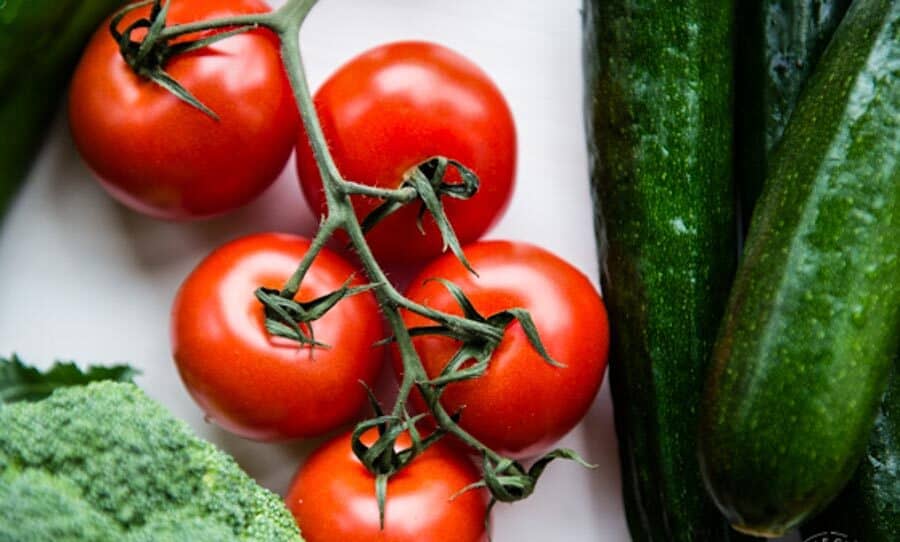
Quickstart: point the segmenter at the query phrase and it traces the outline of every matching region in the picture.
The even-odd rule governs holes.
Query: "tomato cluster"
[[[401,42],[374,48],[343,65],[321,88],[313,99],[329,149],[344,179],[387,190],[399,187],[410,170],[439,156],[461,163],[479,178],[479,190],[466,201],[444,198],[444,208],[476,276],[451,254],[441,255],[444,239],[427,213],[420,231],[418,206],[410,204],[378,223],[366,238],[378,261],[425,265],[405,294],[412,302],[449,314],[463,314],[459,297],[435,277],[454,283],[484,318],[518,308],[529,312],[546,355],[541,355],[519,321],[510,318],[482,376],[445,386],[440,396],[440,406],[457,417],[460,427],[497,452],[519,459],[534,457],[563,436],[584,416],[599,388],[606,363],[608,336],[604,304],[590,281],[571,265],[541,248],[519,242],[477,241],[502,214],[513,190],[516,159],[516,136],[512,115],[499,89],[475,64],[445,47],[423,42]],[[295,146],[300,184],[313,210],[328,212],[318,168],[307,135],[301,128],[274,34],[257,28],[171,60],[165,70],[218,116],[217,120],[134,73],[121,59],[119,46],[104,27],[94,36],[74,77],[69,108],[73,137],[86,162],[113,196],[134,209],[164,219],[192,219],[221,213],[250,201],[276,177]],[[171,327],[173,356],[185,386],[212,422],[249,439],[275,440],[324,435],[364,416],[362,409],[384,361],[386,332],[373,290],[358,289],[334,302],[328,311],[296,327],[311,343],[299,344],[274,333],[259,294],[282,289],[311,247],[308,239],[284,234],[255,234],[230,242],[208,255],[185,280],[174,301]],[[439,441],[390,478],[382,527],[374,490],[374,477],[352,452],[348,433],[324,445],[297,474],[286,500],[310,542],[368,540],[486,541],[487,493],[483,488],[457,493],[480,478],[473,462],[449,440]],[[366,277],[350,259],[326,248],[317,254],[294,295],[280,294],[300,312],[340,290],[362,285]],[[172,0],[169,21],[175,23],[267,10],[259,0]],[[461,345],[459,337],[417,336],[413,344],[429,378],[438,376]],[[373,196],[352,196],[359,221],[383,203]],[[409,328],[436,324],[419,313],[404,311],[403,322]],[[405,363],[394,350],[394,368],[401,379]],[[146,14],[148,8],[131,13],[122,24]],[[460,182],[459,171],[450,171],[446,182]],[[406,433],[396,441],[399,448],[411,445]],[[370,431],[361,440],[370,445],[377,435]],[[420,396],[413,395],[413,404],[426,411]]]

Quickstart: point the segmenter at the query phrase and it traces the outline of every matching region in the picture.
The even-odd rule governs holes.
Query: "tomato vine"
[[[510,309],[487,319],[476,312],[460,290],[451,283],[445,285],[463,309],[462,317],[431,309],[402,295],[389,280],[367,244],[365,235],[380,219],[399,208],[416,202],[435,219],[445,244],[473,274],[443,208],[442,197],[469,199],[478,188],[478,178],[464,165],[442,156],[433,157],[408,171],[395,189],[374,188],[342,177],[328,148],[312,101],[299,46],[299,29],[318,0],[288,0],[280,9],[267,13],[251,14],[166,26],[168,3],[161,0],[144,0],[126,7],[113,17],[110,30],[120,47],[123,58],[136,73],[158,84],[214,119],[216,115],[164,71],[166,60],[172,56],[194,50],[245,31],[263,27],[275,32],[280,42],[282,58],[322,181],[328,209],[309,247],[292,276],[279,291],[259,288],[255,294],[265,308],[267,331],[315,349],[314,321],[343,297],[357,293],[361,289],[345,287],[308,304],[293,300],[307,272],[320,251],[338,230],[344,230],[357,254],[383,314],[391,329],[402,360],[403,376],[395,403],[389,411],[384,411],[373,394],[369,393],[375,416],[356,425],[351,444],[356,457],[375,475],[375,489],[382,520],[388,479],[441,437],[452,434],[482,456],[482,480],[470,487],[487,487],[492,497],[491,503],[518,501],[530,495],[548,463],[560,457],[587,465],[573,450],[557,449],[536,460],[529,468],[489,448],[458,425],[458,412],[448,412],[438,399],[448,383],[476,378],[486,372],[491,355],[512,319],[519,321],[533,347],[550,365],[557,365],[544,348],[529,314],[523,309]],[[412,341],[413,336],[436,334],[457,338],[463,346],[438,379],[429,379]],[[413,388],[419,390],[438,428],[424,438],[416,426],[425,414],[410,415],[407,406]],[[351,197],[359,195],[378,198],[384,203],[362,222],[355,215]],[[402,320],[401,309],[429,318],[435,325],[408,329]],[[120,30],[118,26],[127,12],[151,5],[150,15]],[[462,183],[446,183],[443,178],[449,166],[458,169]],[[370,428],[378,429],[379,438],[368,446],[359,438]],[[396,444],[401,434],[409,434],[412,445],[397,451]],[[131,38],[136,29],[146,30],[142,39]],[[466,360],[476,360],[475,365],[463,365]]]

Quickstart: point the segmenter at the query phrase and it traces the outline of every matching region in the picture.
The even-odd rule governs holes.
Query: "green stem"
[[[422,390],[426,402],[434,398],[433,402],[427,404],[432,405],[430,409],[439,427],[444,428],[449,433],[465,443],[466,445],[475,450],[481,455],[485,455],[495,463],[501,461],[503,457],[463,429],[454,421],[450,415],[432,394],[437,392]]]
[[[281,8],[274,13],[276,21],[274,29],[285,38],[289,41],[296,40],[300,28],[311,10],[317,2],[317,0],[288,0]],[[286,40],[282,38],[282,43]]]
[[[294,39],[307,15],[318,0],[288,0],[279,10],[271,12],[244,14],[166,26],[159,34],[157,39],[164,41],[189,34],[227,27],[254,26],[266,27],[276,32],[289,41]]]
[[[357,183],[350,181],[343,181],[342,188],[345,193],[352,195],[359,195],[377,198],[389,201],[395,201],[405,203],[411,202],[417,197],[417,193],[415,189],[411,187],[405,187],[397,189],[386,189]]]
[[[299,0],[286,4],[277,14],[282,15],[292,14],[301,20],[286,19],[287,24],[279,25],[278,31],[282,47],[282,59],[299,109],[304,130],[307,135],[323,184],[329,214],[334,215],[336,220],[345,225],[351,218],[347,216],[348,206],[352,214],[352,206],[341,188],[342,178],[326,144],[324,135],[312,99],[299,47],[299,29],[305,14],[301,8],[311,9],[317,0]]]
[[[316,257],[336,230],[340,227],[341,223],[330,216],[321,222],[321,224],[307,251],[304,255],[297,269],[284,286],[281,291],[281,296],[289,299],[293,299],[299,290],[303,278],[308,271]]]
[[[394,332],[403,362],[404,368],[403,376],[391,415],[399,418],[403,413],[411,392],[417,382],[424,381],[427,377],[418,354],[415,350],[409,333],[403,322],[399,311],[396,307],[392,307],[386,311],[386,317]]]
[[[478,322],[439,311],[415,302],[403,296],[398,293],[395,301],[402,308],[434,321],[445,326],[452,332],[459,336],[476,336],[499,342],[503,336],[503,332],[490,324]]]
[[[324,223],[332,224],[335,229],[340,228],[347,232],[369,278],[374,283],[378,285],[374,290],[379,301],[384,308],[396,307],[395,299],[401,296],[392,285],[376,261],[364,238],[348,195],[343,188],[343,181],[328,149],[313,103],[306,78],[296,33],[290,35],[282,34],[282,55],[300,113],[322,180],[329,214]]]
[[[270,12],[268,13],[256,13],[218,18],[168,26],[161,31],[158,38],[161,40],[167,40],[182,36],[189,34],[227,27],[256,26],[264,27],[274,29],[276,12]]]

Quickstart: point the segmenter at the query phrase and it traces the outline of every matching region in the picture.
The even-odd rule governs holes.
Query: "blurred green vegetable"
[[[11,198],[24,178],[31,161],[38,149],[74,66],[86,41],[105,17],[121,4],[123,0],[0,0],[0,123],[4,134],[0,139],[0,213],[4,212]]]

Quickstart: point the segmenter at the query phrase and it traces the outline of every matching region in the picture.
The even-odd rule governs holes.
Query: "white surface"
[[[203,416],[183,388],[171,360],[168,334],[169,306],[180,281],[204,255],[224,241],[252,232],[272,230],[312,234],[315,222],[300,195],[292,160],[274,187],[247,208],[210,222],[187,224],[161,223],[135,214],[114,203],[92,179],[72,145],[64,116],[60,116],[26,186],[0,232],[0,260],[4,268],[0,282],[0,353],[15,351],[34,364],[48,364],[56,357],[96,363],[131,362],[143,371],[139,384],[209,439],[237,457],[242,466],[265,486],[282,493],[304,457],[319,441],[282,445],[260,444],[239,439],[203,421]],[[400,39],[428,39],[452,47],[474,60],[493,77],[510,102],[517,123],[519,139],[518,185],[508,212],[488,237],[528,240],[552,250],[595,279],[597,275],[582,119],[580,1],[524,2],[517,0],[418,0],[322,0],[303,27],[302,44],[313,89],[338,65],[371,46]],[[561,444],[575,449],[600,467],[592,472],[562,461],[551,465],[531,499],[511,506],[497,505],[493,520],[494,542],[615,542],[628,540],[619,494],[618,465],[607,384],[584,421]]]

